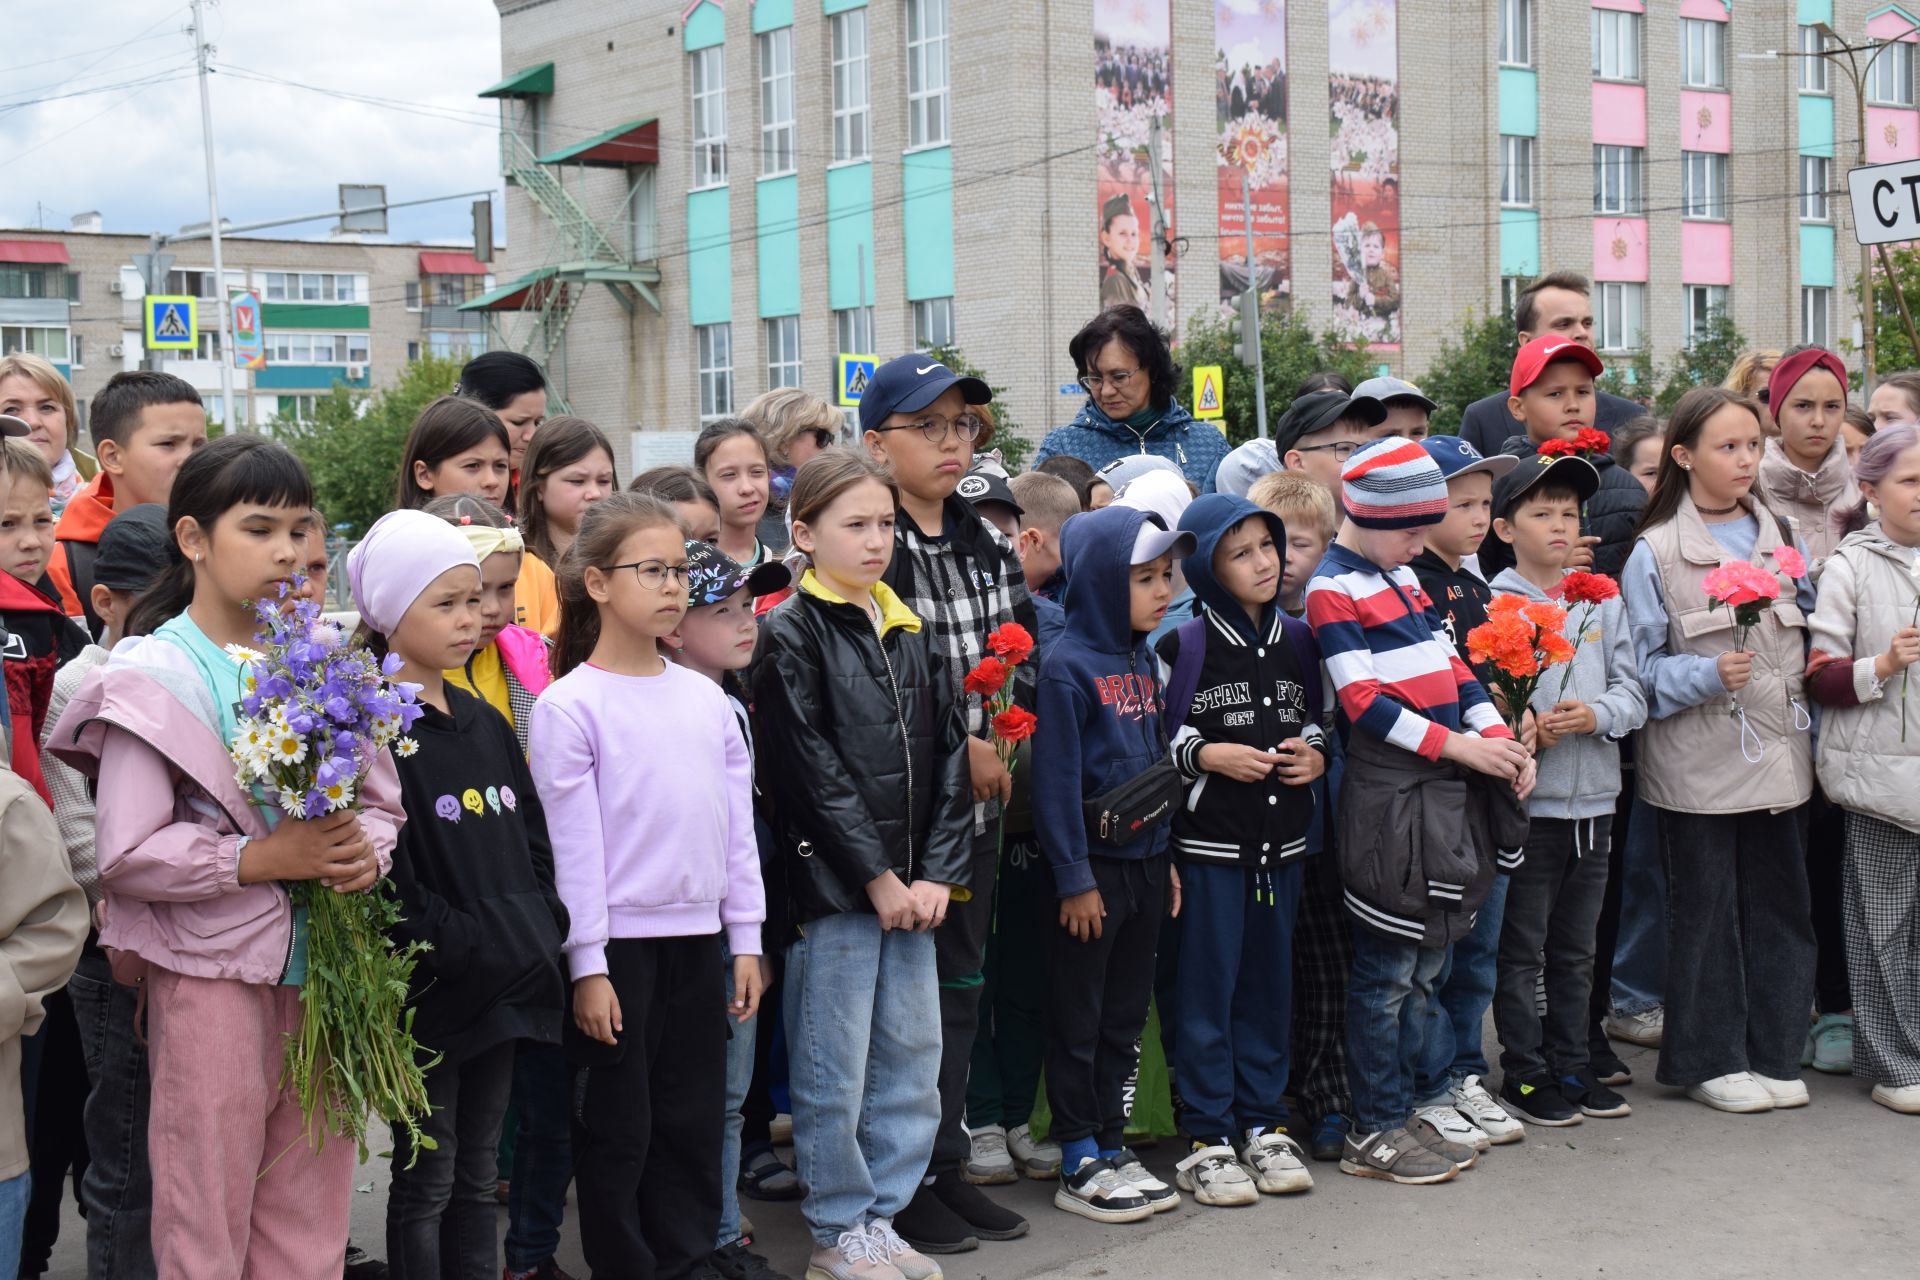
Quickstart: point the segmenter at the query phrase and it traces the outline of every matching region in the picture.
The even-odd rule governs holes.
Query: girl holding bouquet
[[[1802,558],[1773,513],[1753,490],[1763,450],[1759,406],[1721,388],[1696,388],[1681,399],[1670,420],[1660,470],[1621,583],[1649,714],[1640,745],[1640,795],[1657,809],[1669,887],[1667,1004],[1657,1079],[1720,1111],[1751,1112],[1806,1105],[1809,1094],[1798,1076],[1816,960],[1804,855],[1812,771],[1805,677],[1807,624],[1814,605]],[[1737,608],[1712,594],[1729,573],[1746,583]]]
[[[240,717],[244,670],[232,651],[255,642],[254,601],[284,590],[308,562],[313,492],[301,462],[285,448],[255,436],[232,434],[197,450],[179,472],[167,514],[173,540],[165,572],[130,611],[127,642],[82,684],[49,740],[62,759],[97,778],[97,854],[104,896],[100,937],[122,981],[143,977],[147,995],[153,1248],[160,1277],[233,1280],[248,1274],[331,1280],[340,1273],[355,1160],[355,1145],[336,1136],[316,1149],[297,1091],[282,1082],[288,1039],[301,1031],[307,939],[287,883],[312,880],[343,894],[367,889],[386,870],[403,817],[393,759],[383,751],[359,789],[358,805],[312,819],[287,818],[266,796],[242,791],[228,750]]]

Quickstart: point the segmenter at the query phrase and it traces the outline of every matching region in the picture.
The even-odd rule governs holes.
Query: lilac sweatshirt
[[[557,889],[572,918],[565,949],[572,979],[608,972],[604,946],[610,938],[682,937],[716,933],[724,923],[733,955],[758,955],[765,903],[753,822],[750,754],[735,715],[718,684],[670,663],[661,675],[634,678],[583,665],[550,686],[535,704],[530,731],[530,764],[547,814]]]

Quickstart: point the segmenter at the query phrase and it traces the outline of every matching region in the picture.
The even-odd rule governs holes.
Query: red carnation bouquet
[[[1562,632],[1568,616],[1563,608],[1515,594],[1497,594],[1488,605],[1488,619],[1467,634],[1468,658],[1487,672],[1489,681],[1501,697],[1503,718],[1516,737],[1533,694],[1548,668],[1571,661],[1575,648]]]
[[[1589,459],[1608,453],[1610,446],[1610,435],[1595,428],[1581,428],[1571,440],[1559,439],[1545,441],[1539,445],[1537,451],[1540,455],[1552,457],[1567,456],[1577,456]]]
[[[1009,621],[987,636],[986,646],[989,652],[963,679],[965,693],[982,696],[988,716],[991,740],[999,757],[1011,775],[1018,744],[1032,737],[1038,718],[1030,711],[1013,704],[1012,672],[1032,655],[1035,642],[1027,629]],[[1005,809],[1003,805],[999,821],[1004,824]]]
[[[1564,575],[1561,584],[1561,598],[1569,605],[1581,606],[1570,640],[1573,654],[1590,638],[1598,638],[1598,634],[1589,631],[1589,626],[1602,603],[1620,596],[1619,588],[1615,578],[1582,570]],[[1573,671],[1571,654],[1561,681],[1559,693],[1564,696]]]

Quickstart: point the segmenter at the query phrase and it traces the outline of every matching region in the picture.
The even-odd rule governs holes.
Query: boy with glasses
[[[1338,503],[1341,498],[1341,472],[1347,460],[1367,442],[1372,429],[1386,420],[1386,407],[1375,398],[1327,390],[1302,395],[1293,401],[1276,425],[1274,447],[1284,469],[1304,472],[1325,487]]]

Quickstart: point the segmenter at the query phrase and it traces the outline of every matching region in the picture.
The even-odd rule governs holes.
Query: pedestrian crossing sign
[[[144,299],[145,317],[145,344],[149,349],[168,350],[193,350],[198,344],[196,298],[189,296],[171,296],[149,295]]]
[[[1224,382],[1222,366],[1198,366],[1193,369],[1192,415],[1201,419],[1220,419],[1224,417],[1223,394]]]
[[[837,362],[837,403],[843,407],[858,407],[877,366],[877,358],[871,355],[839,354]]]

